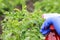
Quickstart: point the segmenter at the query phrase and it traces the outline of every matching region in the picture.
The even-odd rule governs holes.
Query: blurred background
[[[60,13],[60,0],[0,0],[0,40],[44,40],[44,36],[40,33],[40,28],[42,24],[44,21],[43,17],[42,19],[42,14],[47,13]]]

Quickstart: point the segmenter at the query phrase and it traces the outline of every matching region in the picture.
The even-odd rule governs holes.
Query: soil
[[[0,34],[2,34],[2,30],[1,21],[5,18],[3,16],[5,15],[1,15],[0,18]]]

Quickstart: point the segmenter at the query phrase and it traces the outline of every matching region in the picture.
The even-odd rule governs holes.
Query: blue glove
[[[50,29],[50,25],[53,25],[55,29],[59,36],[60,34],[60,16],[56,17],[53,17],[46,19],[44,23],[43,23],[41,28],[40,31],[43,35],[47,35],[51,30]]]

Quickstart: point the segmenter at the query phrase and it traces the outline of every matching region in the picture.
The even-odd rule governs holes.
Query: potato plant
[[[42,40],[43,39],[41,34],[39,30],[40,30],[41,25],[43,21],[41,17],[42,13],[39,9],[37,12],[37,10],[32,13],[30,13],[25,10],[21,11],[18,11],[14,12],[16,11],[8,12],[3,13],[5,14],[5,18],[2,22],[2,27],[3,31],[2,38],[4,40]]]
[[[37,9],[41,9],[44,13],[60,13],[60,0],[44,0],[41,2],[37,1],[39,2],[35,2],[35,5],[34,3],[35,6],[36,11]]]

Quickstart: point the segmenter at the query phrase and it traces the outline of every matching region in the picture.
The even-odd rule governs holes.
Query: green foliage
[[[41,40],[42,38],[41,37],[41,33],[39,33],[40,27],[42,23],[43,19],[42,21],[41,14],[42,13],[39,9],[39,11],[35,11],[32,13],[30,13],[25,10],[21,11],[19,11],[13,12],[15,11],[11,12],[6,12],[5,15],[6,15],[4,20],[3,21],[2,26],[3,24],[3,27],[4,31],[3,29],[2,39],[5,40]]]
[[[37,0],[33,0],[35,9],[34,10],[32,13],[30,13],[26,10],[26,2],[27,0],[0,0],[0,15],[3,15],[4,13],[5,17],[4,20],[1,22],[2,23],[2,29],[3,29],[3,32],[0,38],[4,40],[43,40],[45,38],[41,35],[41,33],[39,32],[40,28],[44,20],[42,19],[42,17],[41,17],[43,13],[49,13],[50,12],[51,13],[52,12],[60,13],[60,0],[42,0],[42,1],[41,0],[38,0],[38,1]],[[22,10],[20,10],[16,8],[17,5],[22,5]],[[36,2],[37,1],[37,2]]]
[[[51,13],[56,12],[56,13],[60,13],[60,0],[44,0],[41,2],[37,2],[33,5],[35,5],[35,9],[40,9],[44,12],[50,13],[49,12]]]
[[[20,5],[18,6],[22,5],[23,6],[22,9],[23,9],[25,5],[25,1],[27,0],[0,0],[0,15],[2,15],[5,11],[9,11],[9,12],[13,11],[16,7],[16,6]]]

